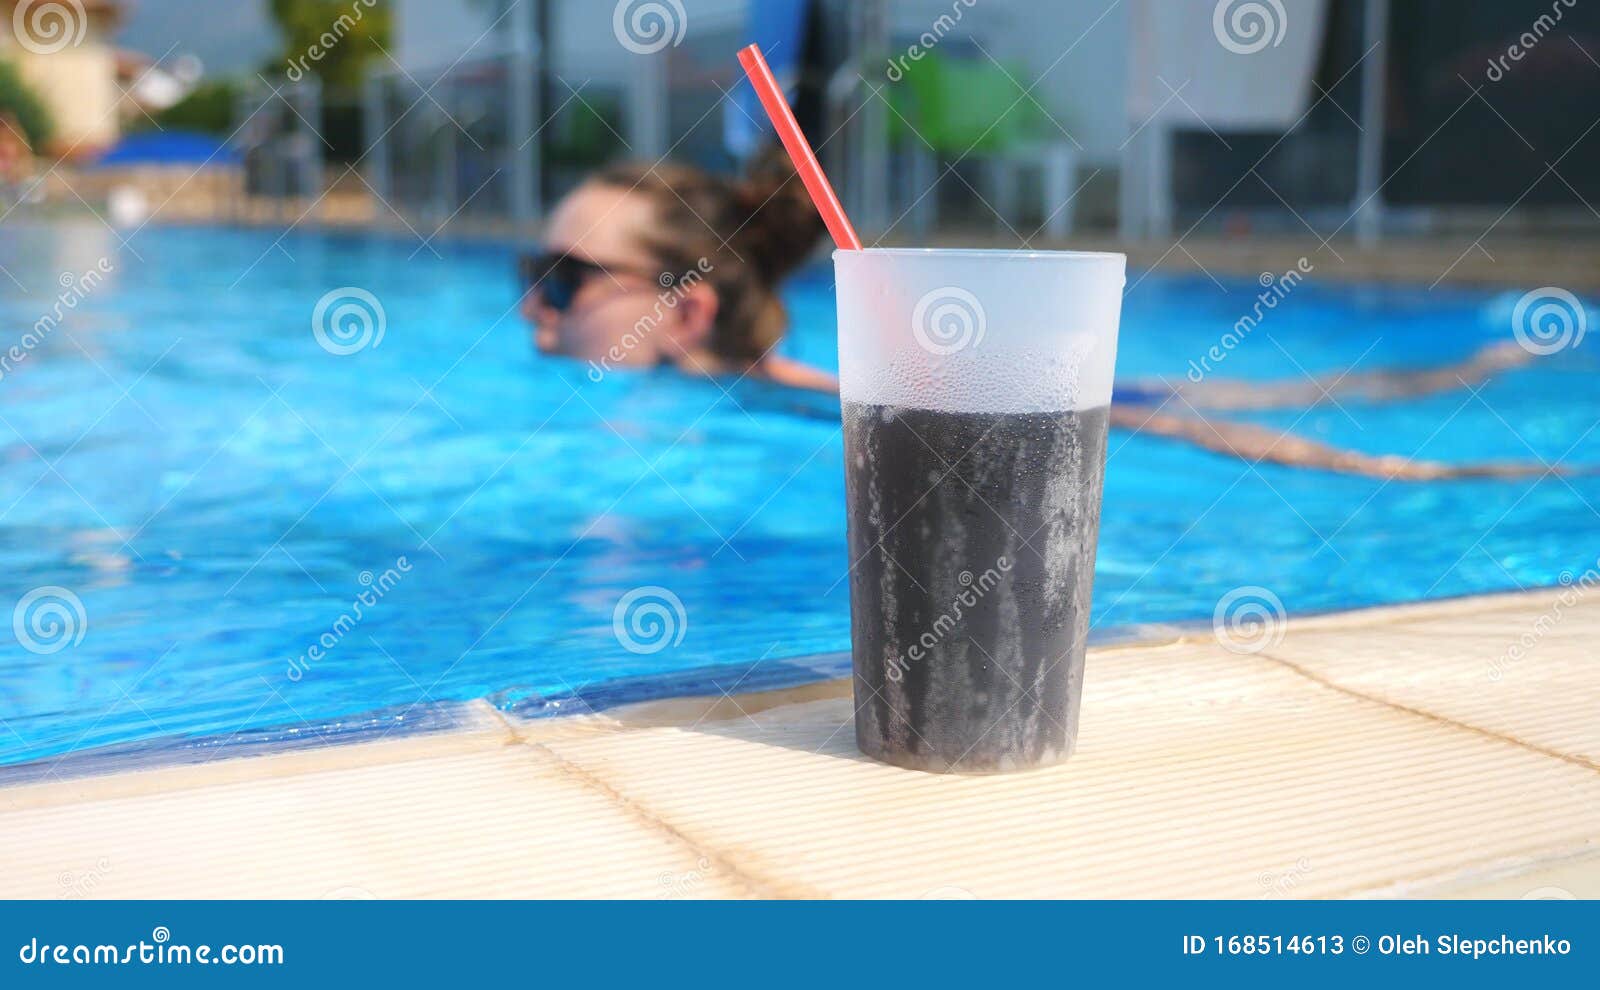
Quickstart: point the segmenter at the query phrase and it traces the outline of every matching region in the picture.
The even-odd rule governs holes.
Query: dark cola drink
[[[1101,501],[1109,409],[1048,413],[965,413],[847,402],[843,404],[849,532],[857,742],[864,753],[889,763],[929,771],[991,772],[1056,763],[1069,756],[1076,734]]]
[[[862,753],[890,764],[924,771],[983,773],[1043,767],[1067,759],[1077,741],[1125,260],[1122,255],[1072,252],[869,249],[835,251],[839,322],[839,380],[843,420],[856,739]]]

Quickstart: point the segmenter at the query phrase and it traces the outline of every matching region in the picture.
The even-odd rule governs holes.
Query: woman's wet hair
[[[648,197],[654,208],[657,226],[645,235],[644,245],[676,280],[693,271],[715,288],[720,303],[709,346],[720,359],[747,364],[765,356],[782,336],[787,318],[777,292],[778,283],[806,259],[823,231],[823,224],[789,161],[779,152],[764,156],[743,177],[718,176],[688,165],[617,165],[600,172],[591,180]]]

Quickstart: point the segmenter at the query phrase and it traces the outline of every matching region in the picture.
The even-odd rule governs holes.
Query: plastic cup
[[[998,772],[1054,764],[1070,755],[1076,738],[1095,559],[1125,257],[1102,253],[904,249],[835,251],[846,474],[856,735],[862,753],[897,766],[936,772]]]

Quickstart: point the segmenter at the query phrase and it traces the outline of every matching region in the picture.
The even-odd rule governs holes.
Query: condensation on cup
[[[845,442],[856,735],[861,752],[890,764],[926,771],[984,773],[1056,764],[1071,754],[1077,734],[1125,260],[1119,253],[871,249],[834,252],[838,297],[841,395]]]

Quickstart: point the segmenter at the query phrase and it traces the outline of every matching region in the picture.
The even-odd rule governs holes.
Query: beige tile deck
[[[557,762],[499,732],[442,742],[444,752],[429,756],[427,739],[395,747],[358,745],[293,756],[256,758],[115,778],[20,788],[0,818],[7,845],[0,857],[0,890],[5,896],[54,897],[77,893],[100,897],[508,897],[539,891],[542,897],[647,897],[691,883],[704,896],[737,896],[751,893],[736,877],[710,877],[701,856],[669,830],[629,813],[607,791],[576,778]]]
[[[603,717],[512,725],[489,713],[476,731],[0,789],[0,896],[764,896],[907,897],[940,896],[1600,896],[1600,594],[1561,607],[1559,621],[1539,623],[1561,600],[1554,591],[1293,620],[1283,640],[1257,655],[1227,653],[1208,635],[1091,653],[1078,754],[1062,767],[1005,777],[936,777],[873,764],[853,752],[847,684],[832,683],[776,694],[653,703]],[[1508,663],[1506,650],[1536,628],[1536,642]]]

